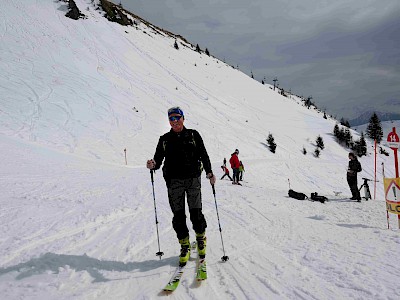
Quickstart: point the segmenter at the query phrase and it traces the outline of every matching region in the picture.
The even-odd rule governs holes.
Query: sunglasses
[[[170,116],[169,119],[171,121],[177,121],[181,119],[183,117],[179,115],[177,116]]]

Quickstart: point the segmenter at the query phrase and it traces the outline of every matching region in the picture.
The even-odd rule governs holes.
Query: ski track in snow
[[[22,145],[16,145],[10,140],[1,141],[15,156],[6,166],[8,181],[14,187],[8,192],[13,201],[2,203],[0,212],[2,219],[3,237],[7,236],[6,232],[13,229],[14,235],[3,241],[1,248],[0,289],[12,296],[11,288],[22,289],[24,281],[35,278],[46,278],[58,273],[53,287],[48,286],[44,291],[60,295],[65,292],[66,285],[82,280],[86,282],[96,282],[98,288],[93,293],[98,296],[115,292],[123,298],[128,294],[156,295],[153,286],[162,286],[168,278],[176,262],[177,244],[168,242],[175,237],[170,224],[171,215],[168,209],[161,174],[156,174],[155,183],[160,225],[161,246],[165,254],[160,262],[155,256],[157,242],[154,233],[154,226],[151,185],[141,178],[149,174],[144,169],[137,174],[132,168],[97,165],[93,162],[81,160],[78,164],[75,157],[50,153],[45,166],[40,165],[45,161],[40,157],[47,154],[48,150]],[[216,188],[226,253],[231,259],[225,263],[220,262],[222,251],[213,200],[208,183],[203,181],[204,211],[209,225],[208,234],[208,271],[210,279],[198,287],[194,286],[194,264],[186,271],[180,289],[175,293],[197,299],[200,294],[234,299],[277,298],[295,299],[348,298],[361,295],[366,298],[380,297],[375,291],[383,288],[382,284],[367,279],[372,272],[378,276],[383,270],[368,266],[368,260],[395,255],[394,249],[384,249],[371,245],[374,249],[366,250],[363,240],[350,241],[355,231],[372,239],[385,239],[384,229],[373,224],[365,226],[374,220],[364,220],[362,215],[352,220],[350,209],[348,215],[343,215],[343,209],[337,213],[328,206],[377,206],[378,202],[346,203],[330,201],[325,204],[304,201],[290,200],[272,189],[265,195],[265,188],[254,182],[254,188],[233,186],[229,181],[219,181]],[[21,177],[17,170],[10,175],[12,161],[25,155],[28,150],[37,168],[48,170],[39,176],[33,176],[28,173]],[[386,279],[393,284],[398,272],[394,266],[385,263]],[[353,252],[352,256],[341,250],[342,237],[338,236],[338,232],[348,237]],[[33,173],[31,162],[27,156],[19,165]],[[82,295],[87,288],[88,283],[73,291]],[[326,234],[333,225],[337,230],[331,232],[336,236],[329,238]],[[393,234],[394,241],[399,245],[399,238]],[[287,203],[286,208],[278,203],[283,201]],[[140,292],[134,286],[140,286],[144,289]],[[136,186],[128,182],[142,182]],[[39,209],[47,213],[35,214]],[[21,221],[28,216],[30,222]],[[148,286],[149,279],[155,285]],[[296,224],[301,224],[304,228],[298,228]],[[73,296],[67,292],[64,297]],[[143,217],[150,219],[144,222]],[[361,283],[367,280],[368,285]]]
[[[209,183],[202,177],[203,210],[207,221],[207,269],[209,280],[199,283],[195,279],[195,258],[191,258],[179,288],[169,298],[177,299],[399,299],[400,293],[396,288],[400,272],[396,266],[400,252],[397,220],[391,218],[391,230],[387,230],[382,188],[377,190],[377,199],[358,203],[348,200],[349,191],[346,183],[347,149],[337,144],[331,134],[335,121],[323,119],[318,111],[305,109],[298,98],[285,98],[212,57],[201,55],[184,46],[178,51],[172,48],[174,39],[149,31],[145,25],[127,28],[108,22],[94,6],[99,1],[75,0],[88,19],[75,21],[64,17],[67,7],[65,3],[40,0],[13,1],[4,0],[0,11],[1,27],[0,65],[3,71],[0,75],[0,152],[3,156],[0,172],[0,291],[2,299],[152,299],[166,295],[160,291],[176,267],[179,248],[171,222],[172,218],[161,170],[156,172],[154,181],[162,259],[155,256],[158,249],[152,189],[149,172],[143,165],[152,156],[159,136],[169,129],[165,114],[167,107],[180,104],[187,114],[187,124],[201,132],[213,163],[213,171],[220,179],[222,159],[238,147],[246,168],[242,187],[234,186],[227,180],[217,180],[216,195],[225,250],[223,254],[214,197]],[[326,203],[293,200],[287,196],[289,180],[292,189],[306,193],[317,192],[330,198]],[[324,139],[326,148],[319,159],[312,156],[316,137],[319,133]],[[373,177],[372,156],[362,157],[363,171],[359,177]],[[270,131],[274,134],[278,147],[274,156],[265,148],[265,140]],[[392,157],[379,156],[379,163],[390,164]],[[123,148],[128,149],[128,166],[124,165]],[[230,257],[229,262],[220,261],[224,253]],[[300,153],[303,146],[308,150],[307,156]],[[194,234],[188,219],[192,240]]]

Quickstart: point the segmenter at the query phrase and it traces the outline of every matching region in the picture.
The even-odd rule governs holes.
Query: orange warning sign
[[[395,214],[400,215],[400,178],[384,178],[385,197],[386,201],[386,207],[388,212]]]

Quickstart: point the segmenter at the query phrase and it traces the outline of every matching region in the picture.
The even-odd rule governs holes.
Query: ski
[[[173,275],[170,280],[164,288],[163,291],[167,292],[171,292],[175,291],[179,284],[183,274],[186,264],[184,265],[179,265],[176,269]],[[197,243],[194,240],[191,245],[192,250],[196,248]]]
[[[178,266],[170,280],[164,288],[163,291],[169,292],[173,292],[177,288],[179,284],[184,271],[186,265],[182,266]]]
[[[196,279],[197,281],[201,281],[207,279],[206,262],[205,257],[201,258],[199,254],[198,254],[197,258],[196,271]],[[193,242],[192,245],[193,252],[197,250],[197,242]]]
[[[206,262],[205,258],[201,258],[203,259],[199,259],[197,267],[197,271],[196,276],[197,281],[207,280]]]

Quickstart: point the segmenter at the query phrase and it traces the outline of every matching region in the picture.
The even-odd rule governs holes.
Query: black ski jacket
[[[180,133],[176,133],[172,129],[167,133],[160,137],[154,157],[156,164],[155,169],[159,169],[161,166],[164,159],[163,174],[166,181],[170,179],[182,179],[195,178],[200,176],[204,167],[206,174],[212,173],[211,163],[200,134],[195,129],[186,129],[185,126]]]
[[[358,172],[361,172],[362,170],[362,168],[360,162],[356,159],[352,160],[350,160],[348,166],[347,176],[356,176]]]

